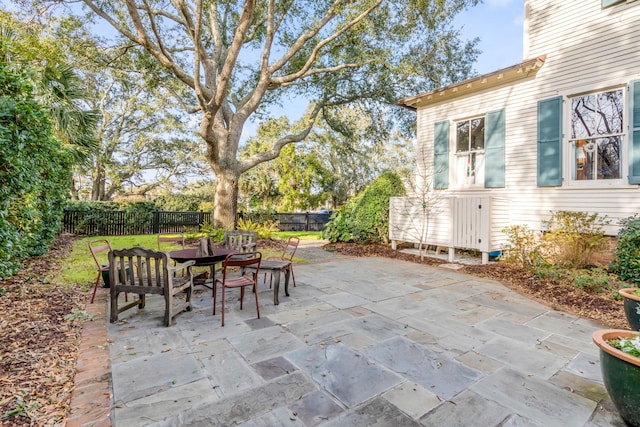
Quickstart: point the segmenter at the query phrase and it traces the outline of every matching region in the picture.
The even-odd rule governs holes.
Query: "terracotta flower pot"
[[[639,288],[624,288],[619,290],[619,294],[624,297],[624,309],[626,317],[631,329],[635,331],[640,330],[640,296],[634,294]]]
[[[600,363],[604,385],[621,417],[632,426],[640,427],[640,371],[640,359],[615,348],[607,343],[611,340],[621,338],[629,338],[638,333],[633,331],[612,329],[595,331],[592,337],[593,341],[600,349]]]

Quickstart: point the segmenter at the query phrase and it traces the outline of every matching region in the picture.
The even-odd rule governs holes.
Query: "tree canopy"
[[[234,222],[240,175],[259,164],[277,157],[286,145],[304,140],[320,115],[335,129],[341,129],[341,119],[335,108],[348,103],[360,103],[378,124],[378,138],[383,139],[392,126],[384,119],[400,110],[387,108],[400,97],[436,87],[469,75],[476,54],[475,41],[461,41],[459,31],[451,26],[453,17],[464,8],[477,4],[477,0],[281,0],[231,0],[215,2],[177,0],[170,2],[149,0],[114,2],[107,0],[83,0],[84,4],[133,46],[143,49],[154,62],[161,65],[174,82],[179,82],[190,90],[176,95],[185,110],[197,114],[200,120],[199,133],[206,144],[206,157],[216,176],[215,221],[217,226],[228,227]],[[242,132],[249,120],[268,118],[276,107],[286,105],[310,111],[270,146],[243,159],[238,156]],[[60,2],[51,0],[38,0],[36,5]]]

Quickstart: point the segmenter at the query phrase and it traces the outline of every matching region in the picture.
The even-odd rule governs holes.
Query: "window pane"
[[[485,120],[484,118],[485,117],[471,120],[471,133],[470,150],[480,150],[484,149],[484,142]]]
[[[596,99],[595,95],[589,95],[581,97],[572,98],[572,139],[584,139],[595,134],[596,127],[595,120],[595,107]]]
[[[603,138],[597,139],[597,179],[621,179],[621,164],[620,159],[621,137],[615,136],[615,137]]]
[[[458,122],[456,126],[457,126],[456,146],[456,152],[462,152],[469,151],[469,129],[470,121],[464,121],[462,122]]]
[[[622,98],[623,94],[621,89],[613,91],[605,92],[598,94],[597,135],[607,135],[619,133],[622,133],[622,128],[623,110],[622,108],[623,102]]]
[[[593,161],[593,153],[595,145],[595,141],[591,140],[576,140],[574,147],[574,162],[573,179],[578,180],[589,180],[593,179],[594,162]]]

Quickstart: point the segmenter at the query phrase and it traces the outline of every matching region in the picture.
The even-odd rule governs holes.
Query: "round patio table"
[[[171,251],[169,252],[169,256],[176,262],[180,263],[192,260],[195,261],[195,266],[210,266],[212,284],[215,279],[215,265],[224,261],[227,255],[234,254],[238,251],[222,248],[215,248],[212,254],[203,255],[201,250],[197,248],[189,248],[191,249],[186,249]],[[203,283],[204,286],[213,290],[213,286],[210,287]]]

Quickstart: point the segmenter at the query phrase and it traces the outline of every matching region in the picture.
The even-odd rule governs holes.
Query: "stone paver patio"
[[[200,287],[194,297],[196,310],[178,316],[173,327],[162,327],[163,308],[161,298],[147,298],[147,308],[139,314],[132,310],[120,316],[124,321],[108,326],[113,387],[112,420],[115,426],[461,426],[624,426],[602,386],[597,349],[591,342],[591,332],[603,328],[596,323],[554,310],[517,294],[498,283],[448,270],[383,258],[353,258],[325,253],[320,261],[295,265],[297,287],[290,287],[291,297],[280,295],[280,305],[275,306],[267,283],[260,286],[261,319],[257,319],[252,295],[245,296],[244,310],[240,311],[236,292],[230,292],[224,328],[220,326],[220,315],[212,316],[212,292]]]

